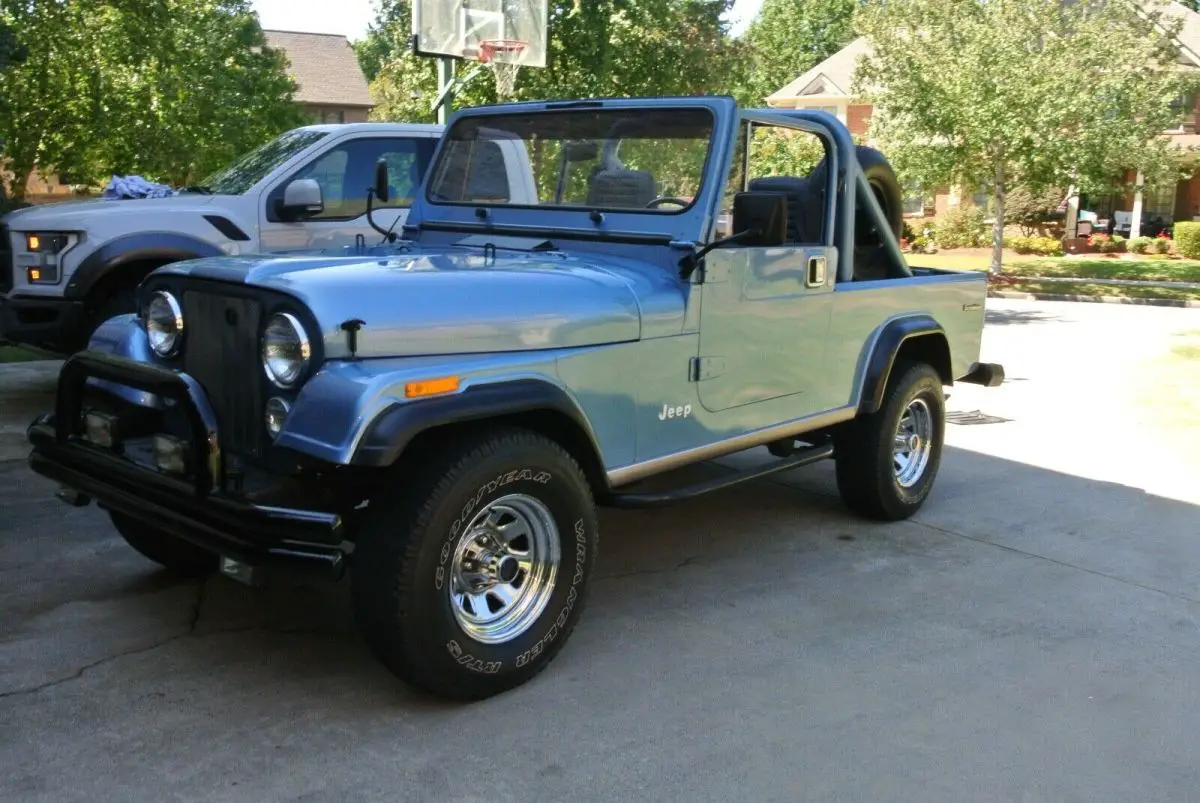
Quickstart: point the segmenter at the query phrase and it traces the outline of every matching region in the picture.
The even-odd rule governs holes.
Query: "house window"
[[[916,216],[923,214],[926,204],[926,198],[923,186],[920,182],[913,181],[904,182],[903,214]]]
[[[344,110],[322,110],[320,117],[320,122],[324,124],[332,123],[336,123],[340,124],[345,123],[345,114]]]

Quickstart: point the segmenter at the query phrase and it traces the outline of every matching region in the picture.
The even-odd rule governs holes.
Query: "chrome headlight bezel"
[[[313,353],[312,345],[304,326],[296,315],[285,311],[277,311],[270,316],[262,330],[260,355],[264,371],[267,377],[274,385],[285,390],[294,388],[303,381],[312,363]],[[271,355],[273,328],[277,336],[284,327],[288,330],[286,339],[276,341],[274,345],[277,349],[280,345],[295,349],[296,356],[291,358],[282,358],[277,354]],[[281,367],[280,362],[286,362],[290,367],[286,369]]]
[[[159,357],[170,358],[179,354],[182,348],[185,331],[185,321],[181,304],[173,294],[166,290],[156,290],[145,305],[143,313],[143,321],[150,348]],[[174,325],[174,332],[164,335],[169,338],[164,345],[155,339],[156,333],[153,328],[156,324],[169,319]],[[157,319],[154,310],[156,302],[166,304],[166,315],[160,315]]]

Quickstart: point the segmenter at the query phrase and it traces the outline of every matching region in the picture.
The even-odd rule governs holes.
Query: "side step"
[[[834,451],[832,444],[824,444],[798,451],[791,456],[762,467],[740,472],[678,489],[641,493],[615,493],[608,497],[605,506],[629,509],[651,508],[669,505],[776,473],[812,464],[833,457]]]

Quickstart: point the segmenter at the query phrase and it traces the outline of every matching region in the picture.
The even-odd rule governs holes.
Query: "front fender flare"
[[[141,260],[160,259],[170,262],[223,255],[222,251],[217,246],[196,237],[170,232],[145,232],[118,237],[106,243],[89,255],[75,268],[66,287],[65,296],[70,299],[78,300],[86,298],[97,282],[112,270],[122,265]]]
[[[586,435],[594,455],[600,455],[595,435],[579,407],[564,390],[544,380],[532,379],[518,379],[470,386],[458,394],[392,405],[376,416],[366,428],[351,458],[350,465],[379,468],[393,465],[413,439],[421,433],[436,427],[551,409],[566,416]]]
[[[873,414],[881,408],[892,369],[904,343],[914,338],[932,335],[939,336],[943,343],[947,343],[943,327],[928,315],[921,314],[892,320],[885,324],[867,360],[859,406],[860,414]]]

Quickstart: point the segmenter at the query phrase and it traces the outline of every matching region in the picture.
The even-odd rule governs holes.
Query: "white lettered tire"
[[[371,502],[355,548],[352,567],[352,595],[357,626],[373,653],[395,674],[409,684],[442,697],[460,700],[480,700],[526,683],[549,664],[568,639],[583,610],[598,546],[598,520],[590,487],[579,465],[562,446],[539,434],[518,428],[477,430],[440,446],[431,461],[419,466],[407,488]]]

